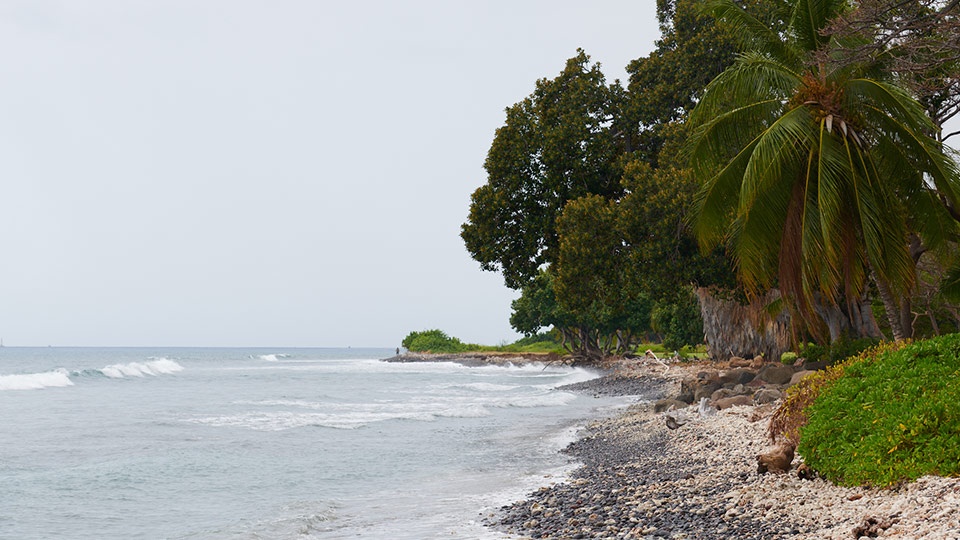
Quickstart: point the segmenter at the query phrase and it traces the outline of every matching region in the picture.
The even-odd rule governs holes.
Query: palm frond
[[[790,27],[795,33],[794,37],[803,50],[809,52],[817,51],[821,47],[829,40],[828,36],[823,35],[821,31],[837,16],[841,13],[846,4],[843,0],[798,0],[795,6],[793,15],[790,22]]]
[[[732,104],[740,104],[776,100],[785,103],[803,81],[799,72],[782,63],[762,54],[748,53],[738,57],[734,64],[709,83],[701,100],[691,113],[690,120],[695,126],[708,121],[717,115],[732,108]]]
[[[713,15],[728,25],[734,35],[738,37],[745,49],[760,52],[771,56],[787,64],[798,66],[802,64],[802,57],[795,51],[768,25],[745,11],[742,7],[732,0],[707,0],[703,5],[703,10]]]

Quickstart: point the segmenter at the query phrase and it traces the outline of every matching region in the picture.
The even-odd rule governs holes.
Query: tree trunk
[[[818,295],[815,299],[813,308],[815,312],[827,326],[830,336],[830,342],[833,343],[845,336],[853,338],[879,338],[883,337],[874,317],[868,296],[865,293],[861,300],[840,305],[832,304],[825,304]]]
[[[876,285],[881,299],[884,305],[885,312],[890,326],[894,341],[900,341],[906,338],[905,331],[903,326],[900,307],[886,283],[877,276],[875,272],[871,273]]]
[[[790,314],[783,309],[776,317],[771,317],[767,311],[767,307],[779,298],[779,291],[771,290],[764,297],[745,306],[734,300],[717,298],[715,294],[706,288],[698,287],[696,291],[702,314],[705,338],[711,359],[724,360],[734,356],[750,358],[760,354],[769,360],[779,361],[781,354],[790,349],[793,340],[790,325]]]

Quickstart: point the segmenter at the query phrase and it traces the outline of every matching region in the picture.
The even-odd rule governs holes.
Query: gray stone
[[[721,399],[714,402],[714,406],[721,410],[723,410],[735,406],[740,406],[753,405],[753,397],[746,395],[741,395],[737,396],[733,396]]]
[[[771,388],[762,388],[755,393],[753,397],[754,401],[758,404],[765,404],[774,402],[782,398],[783,394],[778,390]]]
[[[658,413],[667,411],[671,409],[682,409],[686,408],[689,404],[678,400],[672,399],[662,399],[655,402],[654,407],[654,411]]]
[[[694,401],[698,401],[703,397],[710,398],[713,393],[717,390],[721,388],[721,384],[714,382],[708,383],[701,386],[695,391],[694,396]]]
[[[755,372],[748,369],[739,368],[737,369],[732,369],[723,373],[719,378],[720,382],[722,383],[747,384],[755,378],[756,374]]]
[[[729,397],[735,394],[732,389],[722,388],[712,393],[711,398],[710,396],[711,401],[715,402],[721,399]]]
[[[788,384],[790,386],[797,384],[801,379],[816,372],[811,370],[802,370],[793,374]]]
[[[791,366],[780,364],[769,364],[760,370],[758,377],[763,380],[771,384],[778,385],[787,384],[791,379],[794,373],[794,368]]]

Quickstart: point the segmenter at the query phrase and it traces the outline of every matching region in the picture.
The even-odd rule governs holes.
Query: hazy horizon
[[[82,3],[22,0],[0,4],[0,44],[8,52],[0,62],[5,84],[0,85],[0,172],[6,188],[1,222],[0,335],[7,346],[290,346],[397,346],[409,331],[439,328],[470,343],[494,344],[518,338],[507,322],[515,292],[504,288],[500,275],[481,271],[463,247],[458,230],[467,217],[470,194],[487,180],[481,165],[506,108],[530,95],[538,78],[555,77],[580,47],[602,64],[609,81],[625,78],[629,60],[648,54],[659,35],[653,0],[637,2],[504,1],[464,4],[435,1],[347,3],[296,1],[268,4],[253,1],[159,2],[100,0]]]

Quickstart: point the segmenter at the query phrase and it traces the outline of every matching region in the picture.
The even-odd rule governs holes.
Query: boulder
[[[705,384],[711,382],[715,382],[718,378],[718,372],[713,370],[707,370],[698,372],[697,376],[697,380],[700,385]]]
[[[759,369],[763,366],[765,362],[763,357],[758,355],[759,356],[754,357],[753,361],[751,362],[750,367],[754,369]]]
[[[710,398],[713,393],[721,388],[720,384],[716,382],[711,382],[702,385],[698,387],[694,394],[694,401],[698,401],[703,398]]]
[[[762,388],[753,395],[754,401],[758,404],[765,404],[772,403],[782,398],[783,394],[779,390],[771,388]]]
[[[696,378],[686,378],[681,381],[680,394],[674,399],[690,404],[695,403],[694,395],[699,384]]]
[[[789,382],[787,386],[791,386],[797,384],[802,378],[817,372],[810,370],[801,370],[794,373]]]
[[[794,368],[791,366],[780,364],[770,364],[761,369],[757,376],[760,379],[774,385],[780,385],[787,384],[791,379],[794,373]]]
[[[729,364],[729,368],[741,368],[748,367],[752,364],[752,360],[748,359],[745,359],[741,357],[735,356],[730,359]]]
[[[719,376],[719,381],[723,384],[729,383],[738,384],[746,384],[753,380],[756,376],[755,372],[748,369],[740,368],[728,370]]]
[[[753,405],[753,398],[748,395],[737,395],[739,396],[734,396],[723,398],[714,402],[713,404],[717,409],[723,410],[735,406],[744,406]]]
[[[659,413],[675,409],[677,410],[686,408],[689,404],[678,400],[672,399],[662,399],[654,402],[654,412]]]
[[[712,393],[710,399],[712,402],[716,402],[721,399],[729,397],[734,395],[733,389],[721,388]]]

